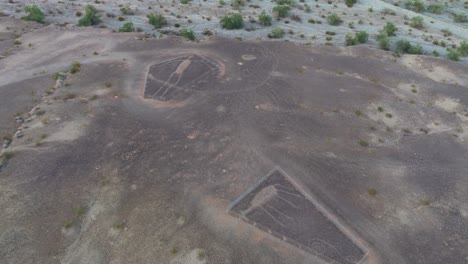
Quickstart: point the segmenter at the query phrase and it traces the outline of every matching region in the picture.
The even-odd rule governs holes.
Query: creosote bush
[[[272,24],[272,20],[271,16],[267,15],[265,11],[263,11],[258,17],[259,23],[264,26],[270,26]]]
[[[333,13],[328,16],[327,17],[327,21],[329,25],[331,25],[335,26],[339,25],[343,22],[339,16],[335,13]]]
[[[283,18],[288,16],[290,9],[291,8],[287,5],[278,5],[273,8],[273,14],[278,18]]]
[[[34,21],[40,23],[45,23],[45,16],[43,12],[39,9],[37,5],[28,5],[24,7],[24,11],[28,14],[27,15],[22,17],[23,20]]]
[[[270,38],[279,39],[277,38],[282,38],[284,35],[284,30],[280,28],[274,28],[268,36]]]
[[[244,24],[242,16],[238,13],[233,13],[225,16],[220,20],[220,22],[223,28],[231,30],[232,29],[242,29]]]
[[[79,20],[78,23],[79,26],[88,26],[97,25],[101,21],[98,14],[97,15],[97,10],[91,5],[86,5],[85,8],[85,13],[84,17]]]
[[[132,22],[126,22],[119,30],[119,32],[134,32],[135,30],[135,28]]]
[[[358,44],[367,42],[368,38],[368,36],[367,32],[363,31],[358,31],[360,32],[355,33],[354,37],[352,34],[348,33],[345,38],[345,44],[348,46],[358,45]]]
[[[392,23],[391,22],[387,22],[387,23],[384,27],[384,31],[386,32],[388,36],[395,36],[395,32],[398,30],[396,26]]]
[[[154,27],[154,29],[158,29],[168,24],[164,16],[160,14],[158,14],[152,13],[147,15],[148,21],[148,23]]]
[[[384,50],[389,50],[390,48],[390,41],[388,35],[385,31],[381,31],[377,36],[377,40],[379,47],[380,48]]]
[[[192,41],[194,41],[196,39],[194,31],[190,29],[184,28],[182,28],[179,33],[179,35],[183,37]]]

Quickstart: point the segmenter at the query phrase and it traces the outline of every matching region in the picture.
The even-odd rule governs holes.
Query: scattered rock
[[[2,143],[2,148],[6,149],[7,148],[8,148],[11,143],[9,140],[4,140],[3,145]]]
[[[14,138],[18,138],[18,139],[24,136],[24,135],[23,131],[20,130],[16,132],[14,136],[16,137]]]

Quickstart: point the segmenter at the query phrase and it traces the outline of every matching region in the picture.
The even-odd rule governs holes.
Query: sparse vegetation
[[[284,30],[280,28],[274,28],[268,36],[270,38],[279,39],[277,38],[282,38],[284,35]]]
[[[73,226],[73,222],[69,220],[65,220],[67,221],[64,221],[63,226],[65,229],[68,229],[72,227]]]
[[[368,38],[368,36],[367,32],[363,31],[358,31],[360,32],[355,33],[354,37],[352,34],[348,33],[345,38],[345,42],[346,46],[351,46],[367,42]]]
[[[385,31],[381,31],[377,36],[377,40],[379,47],[380,48],[384,50],[389,50],[390,48],[390,41],[388,35]]]
[[[419,45],[411,45],[411,43],[407,40],[402,39],[396,42],[396,51],[405,54],[405,53],[410,54],[422,54],[422,47]]]
[[[271,16],[269,16],[265,11],[261,11],[263,12],[258,16],[259,24],[263,25],[264,26],[270,26],[272,24],[272,20]]]
[[[369,188],[367,192],[368,192],[369,195],[374,197],[375,196],[377,195],[377,190],[374,188]]]
[[[13,158],[14,156],[14,152],[9,151],[5,151],[0,157],[6,159],[4,160],[9,160]]]
[[[220,22],[223,28],[231,30],[234,29],[239,29],[243,28],[244,23],[241,14],[237,13],[231,13],[221,18]]]
[[[431,203],[431,201],[429,197],[426,196],[421,199],[421,203],[426,206],[430,205]]]
[[[273,14],[278,18],[283,18],[288,16],[290,10],[290,6],[286,5],[278,5],[273,8]]]
[[[41,11],[37,5],[27,5],[24,7],[24,11],[28,14],[27,15],[22,17],[23,20],[34,21],[40,23],[45,23],[45,16],[43,12]]]
[[[119,30],[119,32],[134,32],[135,30],[135,28],[132,22],[126,22]]]
[[[387,22],[387,24],[385,25],[383,30],[386,32],[388,36],[395,36],[395,32],[398,30],[396,26],[392,23],[391,22]]]
[[[336,13],[333,13],[327,16],[327,21],[329,25],[336,26],[340,25],[343,21],[341,19]]]
[[[85,8],[85,13],[84,17],[79,20],[78,23],[79,26],[90,26],[99,24],[101,20],[100,19],[98,13],[97,15],[97,11],[94,6],[90,5],[86,5]]]
[[[345,0],[345,4],[349,7],[351,7],[358,2],[356,1],[358,0]]]
[[[192,41],[194,41],[196,39],[194,31],[191,29],[184,28],[180,30],[179,35],[180,36],[181,36]]]
[[[456,13],[452,13],[453,18],[455,22],[460,23],[468,23],[468,15],[463,13],[458,14]]]
[[[432,4],[430,5],[429,5],[427,9],[432,13],[437,14],[441,14],[445,8],[444,5],[440,4]]]
[[[74,62],[71,67],[69,71],[72,74],[74,74],[80,71],[81,67],[81,64],[78,62]]]
[[[369,146],[368,142],[362,139],[359,140],[359,145],[363,147],[368,147]]]
[[[154,27],[154,29],[158,29],[166,25],[167,25],[167,21],[163,15],[159,14],[152,13],[147,15],[148,21],[148,23]]]
[[[417,29],[422,29],[424,26],[424,21],[423,17],[419,16],[418,16],[411,18],[410,26]]]
[[[451,49],[449,49],[449,50],[446,56],[447,56],[448,59],[455,61],[459,61],[460,59],[460,53],[458,51]]]

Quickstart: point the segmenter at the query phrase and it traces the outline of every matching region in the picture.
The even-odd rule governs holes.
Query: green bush
[[[70,71],[71,74],[74,74],[80,71],[81,68],[81,64],[78,62],[74,62],[71,67],[69,71]]]
[[[414,0],[416,1],[406,1],[404,5],[406,9],[412,10],[416,12],[424,12],[425,8],[424,3],[418,0]]]
[[[131,7],[126,6],[128,7],[124,7],[120,8],[121,14],[124,15],[133,15],[133,11],[129,8]]]
[[[452,13],[452,15],[454,19],[455,22],[460,23],[468,23],[468,15],[462,13],[460,14]]]
[[[356,33],[356,37],[359,43],[366,43],[368,40],[368,33],[364,31],[360,31]]]
[[[101,21],[97,13],[97,10],[91,5],[86,5],[85,8],[85,13],[84,17],[79,20],[78,23],[79,26],[90,26],[98,24]]]
[[[448,59],[455,61],[459,61],[460,59],[460,55],[457,51],[450,49],[447,54],[448,55],[446,55]]]
[[[272,24],[272,20],[271,16],[267,15],[265,11],[263,11],[258,17],[259,23],[262,25],[266,26],[270,26]]]
[[[386,32],[388,36],[394,36],[396,31],[397,31],[397,27],[392,23],[391,22],[387,22],[387,23],[384,27],[384,31]]]
[[[411,54],[422,54],[422,47],[419,45],[411,45],[411,43],[407,40],[402,39],[396,42],[396,49],[395,49],[397,52]]]
[[[148,23],[154,27],[154,29],[158,29],[165,25],[167,25],[167,22],[164,16],[160,14],[159,14],[152,13],[147,15],[148,21]]]
[[[294,0],[276,0],[276,4],[279,5],[285,5],[293,7],[297,4],[296,3]]]
[[[194,31],[190,29],[184,28],[180,30],[179,35],[180,36],[181,36],[192,41],[194,41],[196,39]]]
[[[339,16],[335,13],[333,13],[328,16],[327,17],[327,21],[329,25],[331,25],[335,26],[339,25],[343,22]]]
[[[119,32],[134,32],[135,30],[135,28],[132,22],[126,22],[119,30]]]
[[[464,41],[463,40],[460,44],[460,45],[457,51],[458,51],[458,54],[459,52],[461,56],[467,56],[468,54],[468,42]]]
[[[352,34],[348,33],[345,37],[345,42],[346,46],[349,46],[358,45],[358,44],[367,42],[368,38],[368,36],[367,32],[363,31],[359,31],[353,36]]]
[[[421,29],[424,27],[423,21],[424,21],[423,17],[419,16],[418,16],[411,18],[410,26],[414,28]]]
[[[22,17],[23,20],[33,21],[41,23],[45,23],[45,16],[43,12],[39,9],[37,5],[28,5],[24,7],[24,11],[28,14],[27,15]]]
[[[240,29],[242,28],[244,24],[242,16],[238,13],[233,13],[225,16],[220,20],[220,22],[223,28],[231,30],[232,29]]]
[[[183,4],[188,4],[190,0],[180,0],[180,3]]]
[[[284,30],[280,28],[274,28],[268,36],[270,38],[276,38],[274,39],[282,38],[284,35]]]
[[[351,7],[358,2],[356,1],[358,0],[345,0],[345,4],[349,7]]]
[[[287,17],[290,10],[290,7],[287,5],[278,5],[273,8],[273,14],[278,18],[282,18]]]
[[[388,36],[386,32],[385,31],[381,31],[377,36],[377,39],[379,47],[380,48],[384,50],[389,50],[390,46],[390,41]]]
[[[430,5],[429,5],[427,9],[432,13],[439,14],[441,14],[445,8],[444,5],[440,4],[432,4]]]

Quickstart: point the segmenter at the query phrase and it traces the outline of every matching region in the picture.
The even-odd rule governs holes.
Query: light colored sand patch
[[[242,59],[248,61],[256,59],[257,58],[253,55],[249,54],[244,54],[243,56],[242,54]]]
[[[88,122],[83,119],[82,120],[78,120],[66,122],[65,123],[61,125],[61,127],[59,131],[54,133],[48,137],[45,141],[71,141],[76,139],[83,135],[88,124]]]
[[[206,263],[206,261],[205,252],[201,249],[196,248],[190,251],[175,258],[170,261],[171,264],[202,264]]]
[[[420,73],[433,80],[439,82],[447,83],[458,84],[468,83],[468,78],[455,75],[455,74],[448,69],[442,66],[429,65],[423,62],[423,58],[410,55],[406,55],[402,57],[402,63],[410,69]]]
[[[460,105],[459,100],[450,98],[448,97],[442,97],[444,98],[437,99],[435,102],[435,106],[436,106],[448,112],[455,112]]]
[[[441,133],[453,130],[452,129],[452,128],[444,124],[437,121],[430,123],[427,125],[426,126],[429,130],[429,134],[440,133]]]

